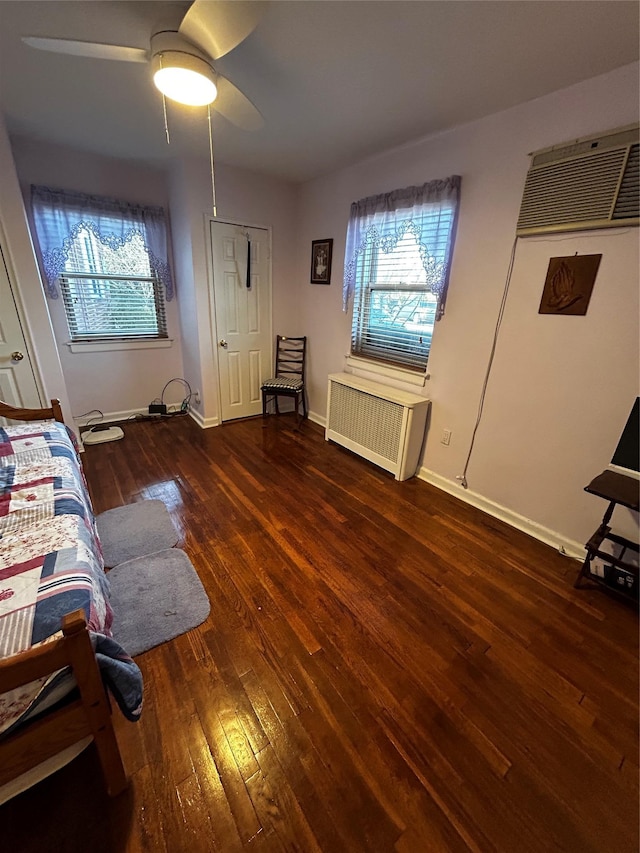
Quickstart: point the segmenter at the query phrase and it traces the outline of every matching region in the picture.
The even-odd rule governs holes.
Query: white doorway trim
[[[25,350],[29,377],[26,387],[20,389],[24,395],[23,405],[28,408],[30,407],[49,406],[49,400],[45,399],[42,382],[34,356],[34,346],[19,289],[16,285],[17,281],[4,229],[0,220],[0,263],[3,267],[3,276],[6,276],[6,283],[12,305],[6,305],[7,314],[15,308],[15,315],[22,340],[21,345],[15,348]],[[33,398],[33,389],[37,398]],[[33,384],[30,390],[31,380]]]
[[[222,411],[222,394],[220,373],[216,316],[216,307],[214,281],[214,268],[212,238],[212,226],[216,224],[230,225],[241,228],[262,230],[266,232],[268,243],[268,260],[269,292],[268,296],[269,354],[270,364],[273,365],[273,282],[272,249],[272,226],[256,223],[251,221],[205,214],[205,230],[207,249],[206,254],[208,290],[210,310],[209,325],[211,341],[211,348],[216,378],[217,406],[217,416],[215,425],[223,424]]]

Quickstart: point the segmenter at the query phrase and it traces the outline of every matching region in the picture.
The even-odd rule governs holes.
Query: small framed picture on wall
[[[550,314],[570,316],[586,315],[588,306],[601,260],[603,254],[583,255],[550,258],[549,264],[538,314]]]
[[[313,284],[330,284],[331,274],[332,251],[333,239],[326,239],[312,241],[311,275],[310,282]]]

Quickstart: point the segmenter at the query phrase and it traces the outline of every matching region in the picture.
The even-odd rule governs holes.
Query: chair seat
[[[302,380],[288,377],[278,377],[265,380],[261,386],[262,390],[268,390],[277,389],[294,391],[298,391],[302,390],[304,384]]]

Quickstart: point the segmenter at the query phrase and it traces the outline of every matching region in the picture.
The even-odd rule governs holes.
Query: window
[[[160,208],[144,207],[119,200],[41,187],[32,187],[32,210],[36,237],[48,295],[55,300],[61,293],[72,342],[167,339],[165,303],[173,297],[173,287],[167,259],[167,237],[164,211]]]
[[[345,305],[351,290],[354,299],[351,350],[352,354],[422,371],[427,364],[435,323],[444,310],[458,202],[459,181],[457,177],[362,200],[353,204],[348,230],[345,275]]]
[[[103,244],[84,226],[78,232],[70,247],[64,271],[59,278],[70,335],[72,341],[104,340],[130,338],[167,338],[165,309],[162,288],[157,277],[152,271],[141,235],[135,235],[123,246],[115,250]]]

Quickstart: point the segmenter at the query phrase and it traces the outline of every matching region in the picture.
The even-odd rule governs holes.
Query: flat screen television
[[[640,398],[637,397],[611,460],[611,468],[622,473],[630,474],[637,477],[640,471]]]

